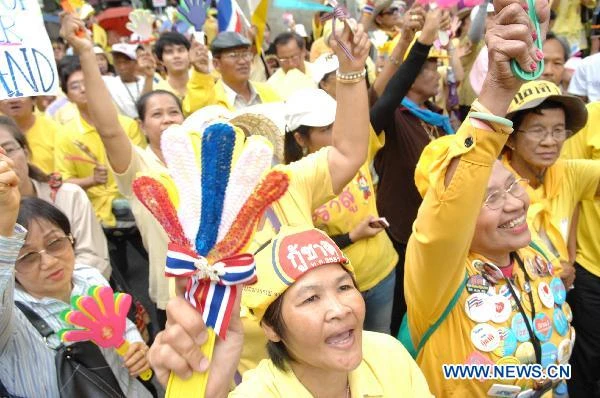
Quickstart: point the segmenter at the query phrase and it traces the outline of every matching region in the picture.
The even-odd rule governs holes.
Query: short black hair
[[[305,42],[303,38],[295,32],[283,32],[277,36],[273,42],[274,47],[276,52],[279,46],[283,46],[287,44],[292,40],[295,40],[298,46],[298,48],[303,49],[305,48]]]
[[[283,342],[286,332],[285,324],[282,313],[283,295],[281,295],[269,305],[265,313],[261,322],[272,328],[275,333],[280,337],[280,341],[276,342],[269,340],[267,343],[267,351],[270,359],[277,368],[283,371],[287,371],[287,366],[286,364],[291,358]]]
[[[4,116],[0,115],[0,128],[5,128],[13,137],[18,144],[20,148],[27,149],[31,153],[28,143],[25,136],[21,130],[11,117]],[[49,176],[44,172],[36,166],[35,166],[28,162],[28,174],[30,178],[39,182],[49,182]]]
[[[149,92],[142,95],[136,102],[136,109],[138,113],[139,119],[143,121],[145,118],[146,112],[146,108],[148,100],[155,95],[164,94],[172,97],[175,101],[179,109],[183,115],[182,105],[180,99],[175,95],[171,92],[164,90],[154,90]]]
[[[548,32],[545,41],[547,41],[553,39],[559,42],[559,43],[563,49],[564,53],[564,60],[565,62],[569,59],[570,55],[570,47],[567,40],[563,37],[555,34],[551,32]]]
[[[36,220],[45,220],[58,227],[67,235],[71,235],[71,225],[66,215],[60,210],[51,204],[43,200],[36,197],[28,197],[22,199],[20,203],[19,213],[17,219],[17,223],[26,228],[29,229],[32,222]]]
[[[568,120],[569,117],[563,104],[559,102],[550,100],[546,100],[536,107],[534,108],[522,110],[517,112],[510,117],[510,119],[513,123],[513,131],[517,132],[519,129],[526,115],[530,113],[541,115],[543,110],[552,109],[562,109],[565,111],[566,125],[569,125]]]
[[[60,85],[62,90],[66,95],[68,92],[68,80],[72,74],[78,71],[82,70],[81,64],[78,56],[66,56],[61,59],[57,66],[58,70]]]
[[[154,52],[159,60],[162,61],[162,58],[165,47],[171,45],[181,45],[185,46],[188,51],[191,46],[190,42],[186,37],[181,34],[177,32],[163,32],[159,37],[155,44]]]

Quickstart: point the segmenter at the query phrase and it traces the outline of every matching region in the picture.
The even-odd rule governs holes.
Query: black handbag
[[[62,344],[56,349],[55,362],[59,392],[61,398],[81,398],[85,397],[102,398],[126,398],[120,387],[116,378],[100,350],[94,343],[88,341],[84,342],[78,342],[68,346]],[[36,313],[22,302],[16,301],[15,303],[45,340],[54,333],[51,327]]]

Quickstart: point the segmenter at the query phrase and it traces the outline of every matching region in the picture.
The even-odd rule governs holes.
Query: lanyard
[[[121,80],[128,94],[134,105],[135,107],[136,101],[136,97],[133,96],[126,83]],[[139,85],[139,79],[138,81],[136,77],[135,85],[136,87],[136,96],[139,96],[140,92]]]
[[[527,315],[514,289],[511,281],[506,277],[504,277],[510,292],[518,307],[519,311],[523,317],[527,329],[534,348],[537,363],[541,363],[541,345],[539,340],[533,331],[532,326],[527,320]],[[535,308],[529,275],[527,273],[522,259],[514,251],[511,255],[512,259],[516,260],[524,274],[525,280],[524,287],[530,301],[532,309],[532,323],[536,315]]]

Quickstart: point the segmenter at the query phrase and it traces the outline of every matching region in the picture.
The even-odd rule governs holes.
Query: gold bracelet
[[[366,69],[364,69],[360,72],[356,72],[342,73],[338,70],[336,73],[336,80],[341,83],[351,84],[359,82],[365,78],[366,74]]]

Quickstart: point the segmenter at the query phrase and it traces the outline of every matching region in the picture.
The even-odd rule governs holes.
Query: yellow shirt
[[[79,117],[63,126],[63,132],[57,142],[55,153],[55,160],[57,169],[65,181],[75,178],[85,178],[93,175],[95,165],[90,163],[81,161],[67,160],[67,156],[71,155],[87,158],[84,152],[75,145],[74,141],[78,140],[88,147],[98,160],[100,164],[108,168],[108,162],[105,149],[99,134],[95,128],[86,122],[83,118]],[[94,208],[97,218],[103,225],[111,227],[116,225],[116,219],[112,212],[112,201],[121,196],[118,190],[113,173],[109,171],[107,183],[88,188],[86,192]],[[145,147],[146,143],[145,138],[142,134],[137,123],[132,119],[119,115],[119,122],[134,145]]]
[[[312,214],[316,208],[334,197],[328,161],[329,148],[324,148],[317,152],[288,165],[277,165],[276,169],[286,170],[290,176],[290,183],[286,194],[272,205],[259,225],[248,250],[249,253],[254,253],[273,237],[282,225],[295,226],[312,225]],[[245,339],[239,369],[242,374],[247,370],[255,368],[261,360],[267,358],[266,345],[267,340],[258,322],[244,307],[244,296],[242,293],[242,320],[244,324]]]
[[[414,397],[425,398],[431,396],[426,380],[415,362],[401,344],[394,338],[385,334],[363,331],[362,336],[362,348],[363,358],[358,367],[349,373],[350,390],[353,397]],[[263,360],[255,369],[246,373],[241,384],[228,397],[255,397],[265,398],[274,397],[313,398],[312,394],[300,382],[292,371],[284,372],[275,367],[270,360]]]
[[[189,115],[197,110],[209,105],[221,105],[231,110],[235,110],[234,105],[228,99],[223,82],[220,78],[216,83],[213,75],[200,73],[193,69],[187,86],[187,94],[183,101],[183,109],[185,115]],[[260,99],[260,103],[276,102],[280,100],[279,96],[265,83],[253,82],[249,82]]]
[[[157,83],[156,82],[153,86],[153,90],[162,90],[167,91],[173,94],[182,101],[185,96],[187,91],[187,88],[185,91],[182,95],[169,84],[167,78],[160,78]]]
[[[567,160],[559,159],[555,164],[548,168],[544,176],[544,184],[535,189],[527,187],[530,203],[527,216],[529,225],[534,239],[542,240],[555,256],[559,256],[561,261],[569,261],[567,243],[573,214],[578,204],[583,200],[593,199],[600,180],[600,162],[592,160]],[[510,166],[508,159],[505,155],[502,160],[505,166],[518,175]]]
[[[576,261],[593,274],[600,277],[600,242],[597,237],[600,236],[600,199],[597,198],[593,200],[582,201],[577,233],[577,250]],[[600,102],[594,102],[587,105],[588,113],[588,121],[586,126],[582,130],[566,141],[562,151],[563,156],[569,158],[593,159],[597,160],[600,159],[600,134],[596,126],[600,125]]]
[[[144,149],[132,145],[132,158],[127,170],[120,174],[114,174],[119,191],[128,199],[145,247],[149,256],[149,296],[159,309],[165,310],[169,299],[169,284],[168,279],[164,274],[166,261],[167,247],[169,240],[166,233],[160,224],[134,194],[132,188],[132,183],[139,173],[167,171],[164,165],[149,146]]]
[[[339,196],[316,209],[313,215],[313,224],[326,232],[329,236],[333,236],[348,233],[369,216],[378,217],[375,195],[372,177],[369,167],[376,153],[382,146],[374,132],[371,130],[369,151],[367,160],[353,180],[347,185]],[[373,287],[387,276],[395,266],[398,261],[398,255],[395,251],[391,241],[386,233],[382,231],[373,237],[362,239],[343,249],[353,265],[356,280],[360,291],[365,291]]]
[[[27,139],[28,145],[31,152],[31,163],[38,167],[43,171],[48,174],[55,171],[54,154],[55,142],[59,137],[59,126],[52,120],[43,115],[36,115],[34,125],[25,133]]]
[[[469,250],[493,164],[507,140],[509,129],[496,124],[493,131],[475,128],[468,118],[460,128],[443,159],[434,162],[435,171],[430,174],[431,183],[417,216],[407,248],[404,290],[408,309],[409,330],[415,347],[427,329],[439,319],[467,274],[471,276],[479,273],[472,262],[476,259],[486,260]],[[503,301],[504,278],[492,289],[478,297],[482,306],[468,314],[467,299],[473,290],[464,288],[459,300],[419,353],[417,361],[427,380],[434,395],[441,397],[485,397],[493,384],[517,385],[530,388],[533,382],[524,380],[485,381],[469,380],[446,380],[443,373],[443,364],[503,363],[518,358],[527,363],[532,357],[527,344],[529,336],[524,323],[517,322],[521,315],[513,309],[512,303]],[[562,325],[560,334],[553,325],[555,305],[543,306],[538,292],[541,282],[563,285],[560,279],[555,277],[560,270],[557,263],[553,263],[552,275],[540,276],[530,282],[536,313],[543,314],[536,323],[552,345],[562,350],[556,354],[563,362],[568,361],[573,335],[566,320]],[[531,316],[531,303],[524,289],[524,274],[516,263],[513,274],[525,311]],[[541,263],[547,271],[548,266],[541,255],[528,247],[518,251],[525,264]],[[500,341],[498,328],[503,328],[503,335],[508,336],[514,318],[519,342],[506,338],[513,343],[491,350]],[[451,159],[459,157],[457,168],[448,186],[443,181]],[[478,317],[488,317],[500,310],[494,322]],[[545,345],[544,352],[551,354],[550,345]],[[557,359],[548,354],[547,360]],[[480,324],[471,318],[480,319]],[[504,304],[500,306],[492,299]],[[564,305],[556,311],[563,311]],[[475,305],[477,300],[470,300]]]

